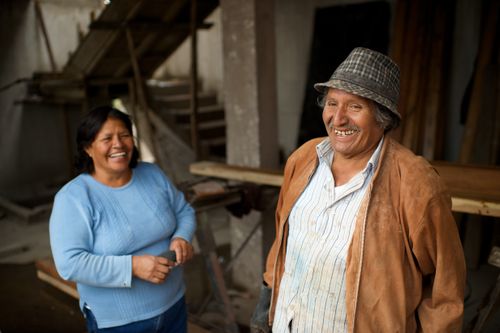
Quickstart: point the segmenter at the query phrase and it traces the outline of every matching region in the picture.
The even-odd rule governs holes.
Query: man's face
[[[360,159],[371,156],[384,132],[383,130],[377,123],[374,116],[376,106],[374,102],[365,98],[336,89],[330,88],[325,98],[325,103],[323,111],[323,119],[332,147],[335,151],[336,156],[343,158],[349,159],[353,158]]]

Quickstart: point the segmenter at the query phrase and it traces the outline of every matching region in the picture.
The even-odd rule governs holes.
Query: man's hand
[[[159,257],[151,255],[142,255],[138,256],[132,256],[132,272],[133,276],[152,283],[159,284],[164,282],[170,273],[172,269],[175,264],[167,259],[162,257]]]
[[[176,264],[182,264],[186,262],[192,258],[193,256],[193,248],[191,244],[187,241],[181,238],[174,238],[171,242],[170,246],[170,250],[171,250],[175,251],[176,255]]]

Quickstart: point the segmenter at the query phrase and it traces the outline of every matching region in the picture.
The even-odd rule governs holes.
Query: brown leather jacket
[[[463,300],[466,272],[463,251],[451,210],[451,199],[435,169],[425,159],[417,156],[387,136],[382,147],[380,161],[357,217],[356,226],[348,252],[346,278],[346,303],[349,332],[461,332],[463,312]],[[269,323],[272,324],[285,262],[288,230],[288,216],[297,199],[308,183],[318,164],[315,146],[324,138],[317,138],[306,143],[292,154],[287,163],[276,212],[276,238],[268,255],[264,280],[272,289]]]

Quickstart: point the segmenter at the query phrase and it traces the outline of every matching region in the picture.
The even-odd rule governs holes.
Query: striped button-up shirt
[[[289,216],[289,230],[285,268],[281,283],[272,332],[347,332],[345,292],[345,277],[347,252],[355,226],[355,221],[360,205],[377,165],[383,140],[382,139],[364,169],[344,185],[336,186],[331,169],[334,154],[328,138],[317,146],[319,164],[308,185],[295,204]]]

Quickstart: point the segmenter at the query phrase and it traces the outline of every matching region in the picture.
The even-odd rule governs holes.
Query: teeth
[[[117,157],[122,157],[126,156],[126,153],[124,152],[120,152],[122,153],[116,153],[108,155],[112,158]]]
[[[338,129],[334,130],[335,134],[338,136],[346,136],[351,135],[357,132],[356,130],[336,130]]]

